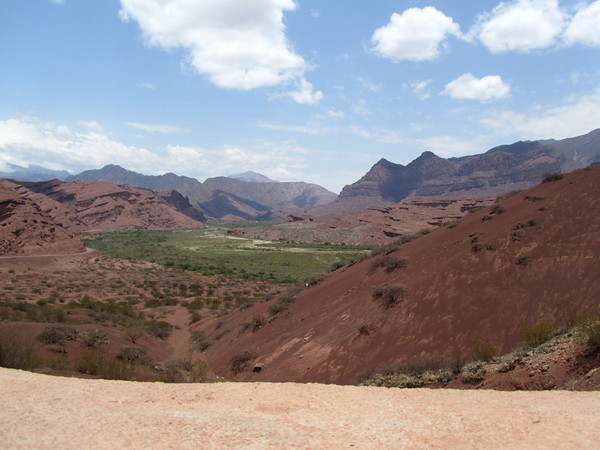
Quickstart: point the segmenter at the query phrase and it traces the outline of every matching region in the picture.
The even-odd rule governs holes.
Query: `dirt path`
[[[1,447],[72,448],[292,448],[416,448],[439,447],[454,448],[596,448],[600,439],[600,392],[519,392],[432,390],[406,390],[310,384],[182,384],[142,383],[60,378],[0,368],[0,390],[3,402],[0,414]]]

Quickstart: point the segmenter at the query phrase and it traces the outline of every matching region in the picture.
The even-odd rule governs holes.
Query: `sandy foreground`
[[[7,448],[263,448],[335,448],[346,447],[369,448],[427,447],[506,448],[597,448],[600,438],[600,392],[570,392],[564,391],[524,392],[437,390],[407,390],[311,384],[274,383],[169,384],[61,378],[0,368],[0,391],[2,395],[0,414],[0,447]]]

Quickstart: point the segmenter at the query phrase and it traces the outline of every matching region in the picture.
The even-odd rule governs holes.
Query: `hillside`
[[[267,240],[275,240],[282,239],[289,242],[302,243],[310,243],[314,242],[353,245],[380,245],[400,236],[409,235],[424,229],[433,229],[445,223],[458,220],[473,210],[489,205],[493,202],[493,198],[485,199],[430,199],[406,200],[395,205],[381,206],[372,206],[364,210],[333,214],[294,213],[287,216],[283,223],[241,228],[232,231],[236,236]]]
[[[344,187],[337,200],[330,206],[331,210],[344,211],[362,209],[374,204],[393,204],[407,198],[423,198],[427,197],[444,198],[485,197],[515,190],[528,188],[540,182],[544,174],[557,172],[562,173],[587,166],[600,160],[600,128],[583,136],[561,140],[526,141],[497,147],[479,155],[445,159],[425,151],[421,156],[405,166],[382,159],[377,163],[358,181]]]
[[[224,335],[207,350],[206,355],[216,373],[231,377],[232,360],[245,360],[235,379],[249,381],[282,381],[356,383],[361,374],[374,369],[435,356],[472,358],[474,345],[480,338],[489,339],[501,355],[520,345],[522,332],[545,319],[561,324],[576,312],[589,308],[597,309],[600,290],[600,271],[598,230],[600,226],[600,165],[566,174],[563,179],[541,184],[468,216],[455,226],[443,227],[403,245],[396,243],[377,255],[334,271],[319,284],[220,318],[217,333],[214,320],[207,319],[196,325],[209,336]]]
[[[195,228],[203,226],[201,222],[178,211],[169,201],[184,209],[191,206],[180,195],[167,192],[162,194],[167,200],[150,190],[134,188],[126,185],[117,186],[107,182],[96,181],[92,182],[63,182],[56,179],[46,182],[32,183],[6,181],[5,184],[10,186],[21,196],[29,198],[37,204],[43,212],[62,224],[67,229],[75,232],[109,230]]]
[[[4,183],[0,183],[0,256],[20,255],[39,255],[80,253],[85,251],[82,243],[58,224],[49,216],[43,213],[37,205],[29,199],[19,196],[8,186]]]
[[[126,170],[116,165],[108,165],[101,169],[85,171],[76,176],[68,177],[66,181],[90,181],[101,180],[119,185],[126,184],[133,186],[155,190],[175,190],[188,198],[192,205],[207,215],[216,218],[222,218],[227,216],[245,219],[262,220],[280,216],[279,210],[285,210],[301,208],[309,208],[330,203],[338,196],[317,185],[301,182],[274,182],[251,173],[245,173],[237,176],[241,178],[220,177],[210,178],[203,183],[195,179],[170,173],[159,176],[149,176]]]

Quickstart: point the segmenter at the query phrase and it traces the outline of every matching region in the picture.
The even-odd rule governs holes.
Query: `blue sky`
[[[481,153],[492,147],[521,140],[572,137],[600,127],[600,1],[525,0],[460,2],[443,0],[436,1],[198,0],[1,0],[0,5],[0,172],[13,163],[20,166],[39,165],[74,173],[112,163],[146,174],[176,173],[200,179],[252,170],[281,181],[308,181],[338,192],[344,185],[355,182],[381,158],[405,165],[427,150],[444,157]]]

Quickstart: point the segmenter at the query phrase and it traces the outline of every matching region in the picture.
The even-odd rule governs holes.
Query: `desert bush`
[[[496,197],[495,202],[499,202],[505,200],[518,194],[523,191],[521,190],[514,190],[507,193],[501,194],[500,195]]]
[[[490,213],[493,214],[500,214],[506,211],[504,207],[500,205],[495,205],[490,208]]]
[[[190,339],[191,345],[190,349],[193,351],[198,351],[203,352],[207,350],[212,344],[211,339],[201,330],[195,330],[191,332]]]
[[[36,335],[35,339],[38,341],[48,345],[59,344],[63,343],[67,340],[74,340],[78,334],[74,328],[70,328],[58,326],[46,326],[41,332]]]
[[[406,289],[403,285],[397,284],[385,284],[387,285],[378,286],[373,289],[373,298],[380,300],[381,304],[384,309],[388,309],[392,307],[396,304],[401,300],[404,300],[406,293]]]
[[[543,183],[552,182],[557,181],[563,179],[563,175],[558,173],[548,173],[544,175],[542,182]]]
[[[365,374],[362,378],[361,384],[365,385],[388,386],[392,386],[400,388],[417,388],[436,383],[446,384],[454,378],[451,367],[451,361],[445,358],[433,357],[415,361],[406,364],[389,367],[376,374],[371,373]]]
[[[522,338],[524,342],[528,347],[535,348],[544,343],[547,342],[555,336],[558,327],[553,323],[547,320],[545,320],[525,330],[522,334]]]
[[[488,338],[480,338],[475,342],[474,347],[474,357],[476,361],[480,361],[489,362],[496,356],[497,350],[496,349]]]
[[[525,266],[529,264],[531,258],[527,256],[520,256],[516,258],[515,263],[516,265],[520,265]]]
[[[314,286],[320,283],[326,279],[326,276],[322,274],[318,274],[320,275],[316,275],[306,278],[305,281],[306,286],[309,287]]]
[[[107,336],[105,332],[98,329],[92,330],[87,330],[77,333],[76,340],[79,343],[84,345],[88,347],[96,347],[94,346],[108,343]]]
[[[523,198],[526,200],[533,202],[541,201],[544,200],[544,197],[539,196],[527,195]]]
[[[106,379],[126,380],[131,378],[132,371],[129,365],[125,362],[104,354],[98,350],[95,350],[84,353],[74,361],[74,367],[78,372]]]
[[[193,368],[189,372],[189,377],[191,382],[202,383],[208,381],[208,374],[210,371],[210,366],[208,362],[203,361],[199,361],[194,364]]]
[[[173,329],[173,325],[168,322],[164,321],[151,321],[147,328],[147,333],[153,336],[164,340],[169,338],[171,334]]]
[[[358,330],[359,335],[367,336],[371,334],[375,329],[375,325],[371,324],[364,322],[363,322],[359,325]]]
[[[337,260],[333,262],[329,270],[331,272],[335,271],[345,266],[346,265],[343,261],[339,260]]]
[[[585,320],[581,326],[581,330],[584,341],[584,345],[590,350],[595,352],[600,351],[600,316],[594,315],[585,319]]]
[[[369,273],[373,273],[380,268],[384,268],[386,273],[391,273],[398,269],[405,268],[408,263],[408,258],[389,255],[386,255],[372,262],[369,268]]]
[[[237,374],[241,372],[252,359],[256,358],[256,353],[251,349],[247,349],[233,356],[230,360],[230,368],[232,373]]]
[[[2,329],[0,329],[0,366],[2,367],[25,370],[33,370],[41,365],[41,359],[33,352],[33,346],[15,332]]]
[[[116,354],[116,358],[120,360],[129,362],[131,363],[136,361],[143,357],[147,354],[145,350],[140,347],[134,346],[122,346]]]
[[[484,380],[487,373],[484,363],[480,361],[476,361],[465,365],[461,373],[461,377],[463,382],[469,384],[476,384]]]

